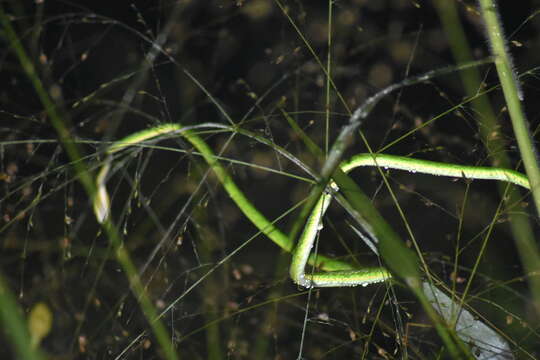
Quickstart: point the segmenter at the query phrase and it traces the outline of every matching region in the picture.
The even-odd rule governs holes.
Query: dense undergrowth
[[[540,311],[538,216],[531,193],[502,183],[456,178],[451,179],[375,168],[356,170],[349,177],[335,173],[344,197],[330,207],[316,247],[317,253],[354,267],[389,265],[395,279],[369,287],[301,289],[289,279],[290,256],[253,225],[235,203],[211,161],[217,161],[255,207],[293,240],[303,225],[300,215],[327,159],[353,112],[373,95],[412,76],[451,66],[454,72],[430,74],[425,81],[385,94],[358,128],[354,128],[339,160],[357,153],[378,152],[466,165],[506,167],[524,172],[522,148],[510,122],[508,99],[504,96],[478,4],[466,1],[355,1],[321,2],[262,0],[227,2],[169,1],[98,4],[52,1],[3,1],[0,109],[1,254],[0,308],[4,330],[1,358],[100,359],[104,358],[265,359],[387,359],[482,358],[486,348],[501,359],[540,357],[538,322]],[[532,2],[525,1],[500,8],[518,81],[529,128],[537,139],[538,109],[539,20]],[[183,124],[214,153],[209,159],[185,134],[135,144],[109,156],[109,146],[127,135],[165,123]],[[374,213],[399,241],[377,257],[362,239],[376,226]],[[110,195],[110,220],[101,225],[95,217],[96,180],[103,166],[111,166],[104,182]],[[374,208],[364,215],[360,209],[360,188]],[[464,336],[465,327],[480,335],[483,326],[494,331],[473,339]],[[454,66],[485,59],[484,63],[459,70]],[[434,311],[445,301],[447,296],[451,309]],[[406,263],[419,262],[410,275]]]

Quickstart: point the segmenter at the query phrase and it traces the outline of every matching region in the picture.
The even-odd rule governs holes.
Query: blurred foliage
[[[317,171],[319,163],[290,124],[290,118],[322,149],[328,136],[331,143],[349,117],[335,90],[327,103],[325,72],[291,24],[292,20],[324,66],[330,53],[332,78],[347,106],[353,109],[378,90],[409,76],[453,64],[453,57],[435,7],[429,2],[405,0],[333,2],[332,29],[328,28],[328,2],[281,1],[285,14],[273,0],[115,2],[11,1],[2,3],[44,83],[64,116],[71,134],[83,150],[87,164],[95,171],[103,162],[103,151],[109,142],[159,122],[192,124],[229,122],[185,70],[204,86],[238,127],[255,132],[287,150]],[[108,184],[113,200],[113,215],[156,308],[161,311],[176,302],[162,318],[184,358],[295,359],[302,336],[307,297],[288,280],[278,248],[267,239],[258,236],[192,293],[189,286],[257,232],[236,208],[202,160],[181,139],[170,139],[158,145],[183,152],[138,148],[116,161]],[[3,37],[0,65],[0,147],[1,270],[29,319],[31,332],[51,358],[160,358],[160,353],[146,321],[92,213],[92,206],[75,178],[66,155],[40,101]],[[378,358],[434,358],[441,352],[440,340],[411,294],[398,285],[351,289],[325,289],[312,292],[304,346],[305,359]],[[458,293],[462,292],[484,237],[501,200],[495,184],[444,179],[394,172],[388,176],[432,273]],[[384,99],[361,129],[374,150],[469,165],[488,165],[491,158],[479,133],[476,117],[483,117],[468,104],[459,75],[450,75],[399,92]],[[509,229],[509,213],[498,216],[466,302],[506,337],[521,359],[539,356],[537,326],[525,279],[536,274],[524,274]],[[298,204],[310,190],[307,183],[282,174],[306,175],[295,164],[281,157],[272,149],[241,135],[211,131],[203,134],[216,153],[252,166],[224,162],[248,197],[272,220]],[[540,25],[534,0],[500,3],[516,70],[522,74],[540,64]],[[331,208],[319,248],[321,253],[349,257],[348,248],[360,264],[377,265],[377,261],[349,229],[346,213],[337,206]],[[500,125],[496,134],[508,143],[504,151],[516,167],[520,160],[501,94],[493,67],[479,68],[482,78],[477,91],[486,90]],[[357,171],[355,179],[406,242],[411,241],[376,169]],[[489,54],[475,2],[462,0],[455,2],[474,57],[480,60]],[[535,71],[521,78],[532,131],[538,132],[538,78]],[[512,211],[527,214],[537,235],[538,223],[524,196]],[[346,156],[366,150],[360,139],[351,146]],[[277,222],[284,231],[289,231],[293,216]],[[0,347],[1,358],[10,358],[9,347]],[[45,326],[54,313],[51,332]],[[256,166],[273,167],[277,174]],[[34,317],[40,303],[42,317]]]

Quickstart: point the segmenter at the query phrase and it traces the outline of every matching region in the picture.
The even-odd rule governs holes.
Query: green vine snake
[[[284,250],[293,253],[290,270],[290,275],[294,282],[304,287],[336,287],[361,285],[363,286],[384,281],[392,277],[390,272],[383,268],[372,268],[358,269],[347,263],[321,255],[314,256],[311,252],[324,215],[332,199],[332,193],[339,190],[334,183],[330,183],[329,190],[322,195],[308,218],[296,247],[288,236],[283,233],[254,206],[233,181],[228,172],[219,162],[209,146],[192,129],[178,124],[171,123],[161,125],[135,133],[111,144],[105,151],[107,158],[96,177],[97,192],[93,202],[94,212],[98,221],[102,222],[110,216],[110,201],[106,186],[106,181],[114,154],[131,146],[140,145],[160,139],[165,136],[181,135],[195,147],[212,169],[228,194],[248,219],[263,233]],[[376,166],[386,169],[397,169],[411,172],[459,178],[493,180],[505,181],[529,189],[529,182],[526,176],[514,170],[500,168],[468,166],[428,161],[393,155],[368,153],[354,156],[350,159],[341,163],[340,167],[345,172],[364,166]],[[306,273],[305,269],[308,263],[325,271],[314,273]]]

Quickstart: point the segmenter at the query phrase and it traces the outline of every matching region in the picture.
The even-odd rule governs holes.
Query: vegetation
[[[536,118],[537,14],[526,1],[500,10],[490,1],[470,2],[438,0],[431,2],[295,2],[275,1],[114,3],[104,7],[56,1],[21,2],[13,0],[0,5],[3,80],[0,155],[2,260],[0,278],[0,315],[4,332],[3,358],[219,359],[466,358],[539,358],[537,322],[540,310],[540,256],[537,243],[540,178],[535,150]],[[307,271],[342,271],[322,288],[300,288],[289,279],[290,254],[311,226],[316,241]],[[392,165],[372,166],[345,173],[338,165],[358,152],[376,162],[377,154],[398,154],[411,172],[392,170]],[[424,174],[415,158],[463,166],[462,176],[447,178]],[[362,268],[377,269],[371,286],[349,287],[343,275]],[[335,199],[319,227],[320,197],[332,180],[337,184]],[[527,188],[522,190],[504,181],[475,180],[486,167],[516,170],[498,174]]]

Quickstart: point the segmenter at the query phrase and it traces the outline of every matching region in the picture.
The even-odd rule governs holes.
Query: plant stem
[[[495,63],[512,124],[527,176],[528,176],[537,213],[540,214],[540,170],[536,151],[521,102],[523,98],[505,41],[504,34],[495,2],[491,0],[480,0],[480,6],[482,15],[487,28],[488,39],[495,59]],[[516,243],[526,272],[533,275],[528,276],[532,294],[536,304],[536,310],[540,315],[540,278],[534,275],[540,273],[540,253],[534,239],[526,229],[531,226],[520,228],[527,225],[519,216],[514,218],[519,221],[512,227],[521,226],[517,230],[522,236],[516,238]]]
[[[486,24],[488,37],[492,52],[495,57],[495,63],[512,123],[513,128],[528,178],[531,184],[531,189],[537,211],[540,215],[540,169],[536,153],[531,134],[528,127],[528,123],[521,104],[523,98],[506,44],[502,27],[500,21],[497,8],[493,0],[480,0],[481,13]]]
[[[52,85],[50,91],[50,97],[39,77],[35,67],[25,51],[2,6],[0,6],[0,21],[5,31],[4,35],[14,51],[24,71],[32,83],[36,92],[44,107],[46,112],[62,143],[71,161],[77,177],[82,185],[89,198],[93,199],[97,191],[96,187],[90,174],[72,137],[64,123],[65,119],[60,113],[57,106],[53,100],[60,100],[54,96],[61,93],[57,85]],[[166,358],[171,360],[178,359],[167,331],[163,324],[157,318],[157,312],[145,290],[135,267],[126,249],[123,245],[117,229],[111,221],[107,220],[102,225],[109,238],[117,259],[128,279],[130,286],[162,349],[165,353]]]

